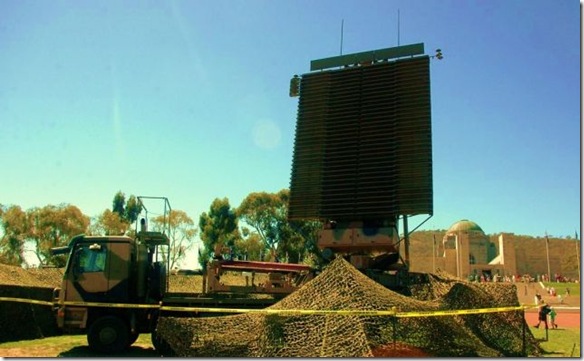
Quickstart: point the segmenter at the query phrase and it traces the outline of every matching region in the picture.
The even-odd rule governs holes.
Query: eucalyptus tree
[[[2,236],[0,239],[0,263],[18,266],[26,264],[25,254],[25,242],[28,235],[28,218],[26,212],[22,210],[20,206],[15,205],[9,206],[0,206],[0,226],[2,230]]]
[[[203,244],[203,248],[199,250],[199,262],[204,270],[208,261],[214,256],[218,256],[215,251],[220,253],[222,248],[226,247],[234,250],[236,245],[236,241],[240,239],[238,227],[238,221],[236,213],[230,206],[228,198],[220,199],[216,197],[211,204],[208,212],[204,212],[200,215],[199,220],[200,237]]]
[[[153,229],[156,231],[162,231],[166,221],[168,224],[168,236],[170,240],[170,248],[168,258],[169,264],[171,269],[180,264],[186,256],[188,251],[194,247],[194,241],[197,231],[193,220],[188,216],[186,212],[179,210],[171,210],[168,216],[161,215],[153,219]]]
[[[79,234],[87,233],[90,222],[89,217],[83,214],[79,208],[73,205],[67,204],[61,204],[57,206],[53,205],[48,205],[42,208],[33,208],[27,211],[27,215],[29,220],[29,230],[27,239],[34,243],[33,251],[40,264],[50,264],[61,267],[65,265],[66,259],[62,256],[52,256],[50,249],[54,247],[66,246],[72,237]]]

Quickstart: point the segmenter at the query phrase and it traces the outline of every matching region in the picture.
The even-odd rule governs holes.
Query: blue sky
[[[279,0],[207,1],[53,1],[1,0],[0,5],[0,148],[1,159],[0,204],[18,204],[25,209],[64,202],[76,205],[90,217],[110,208],[114,193],[168,197],[173,208],[186,211],[196,222],[215,197],[227,197],[235,208],[250,191],[275,192],[289,186],[298,98],[287,97],[290,77],[309,72],[310,60],[339,55],[341,22],[344,18],[343,54],[390,47],[398,45],[397,16],[400,12],[400,45],[423,42],[428,54],[441,47],[445,59],[431,62],[434,194],[434,215],[421,229],[446,229],[462,218],[476,221],[486,233],[510,232],[536,236],[567,236],[580,229],[580,130],[580,3],[576,1],[534,1],[502,0],[480,1],[400,1],[378,0],[338,1]]]

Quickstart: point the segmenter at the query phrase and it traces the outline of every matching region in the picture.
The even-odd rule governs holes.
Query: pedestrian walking
[[[557,314],[554,308],[552,307],[550,307],[549,316],[550,320],[550,324],[553,329],[557,329],[557,325],[555,321],[555,319]]]
[[[547,331],[548,327],[548,324],[547,317],[550,312],[550,307],[546,302],[542,300],[542,302],[539,308],[538,317],[538,321],[537,325],[533,326],[538,329],[541,323],[542,322],[543,322]]]
[[[542,298],[538,291],[536,291],[534,299],[535,306],[540,305]]]

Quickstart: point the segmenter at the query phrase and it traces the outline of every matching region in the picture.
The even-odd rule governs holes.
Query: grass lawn
[[[537,329],[531,328],[531,331],[535,338],[541,341],[540,345],[544,349],[545,353],[541,356],[546,357],[576,357],[580,359],[581,355],[580,344],[581,346],[580,335],[580,329],[576,328],[570,328],[548,329],[548,339],[546,342],[546,330],[542,328]]]
[[[90,351],[87,345],[86,336],[82,335],[67,335],[34,340],[0,343],[0,357],[104,357],[104,355],[94,353]],[[531,331],[535,337],[541,341],[541,345],[545,352],[542,357],[576,357],[580,358],[581,353],[580,348],[580,329],[557,329],[548,331],[548,341],[545,341],[546,335],[544,329],[533,329],[532,327]],[[159,357],[152,347],[149,334],[142,334],[139,338],[127,353],[115,355],[106,355],[109,357],[136,357],[140,358]]]
[[[87,345],[87,340],[85,335],[68,335],[64,336],[49,337],[42,339],[0,343],[0,357],[101,357],[105,355],[93,353]],[[156,351],[153,350],[150,339],[150,334],[142,334],[127,353],[119,354],[107,355],[107,357],[137,357],[141,358],[152,357],[159,357]]]
[[[556,290],[556,294],[564,296],[566,293],[566,289],[570,289],[570,295],[573,296],[580,296],[580,283],[566,282],[568,283],[562,282],[543,282],[543,283],[546,288],[550,288],[552,287]]]

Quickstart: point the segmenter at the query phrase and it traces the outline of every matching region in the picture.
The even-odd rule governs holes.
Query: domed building
[[[413,232],[410,237],[410,268],[411,272],[434,273],[441,270],[464,279],[474,279],[483,276],[494,279],[496,275],[510,278],[528,275],[537,280],[544,275],[550,279],[565,278],[580,281],[581,244],[577,233],[574,237],[528,236],[505,232],[486,234],[478,224],[466,218],[454,223],[448,230],[421,231]],[[405,246],[402,245],[400,251],[405,253]]]
[[[444,270],[460,278],[476,278],[482,276],[487,277],[492,279],[495,275],[502,276],[516,273],[514,247],[506,243],[501,235],[498,246],[491,242],[480,226],[474,222],[469,220],[464,219],[455,223],[449,228],[444,237],[442,243],[444,262],[443,261]],[[511,261],[505,265],[506,259]]]
[[[480,226],[474,222],[464,219],[453,224],[448,230],[448,232],[466,231],[477,232],[484,234],[484,232]]]

